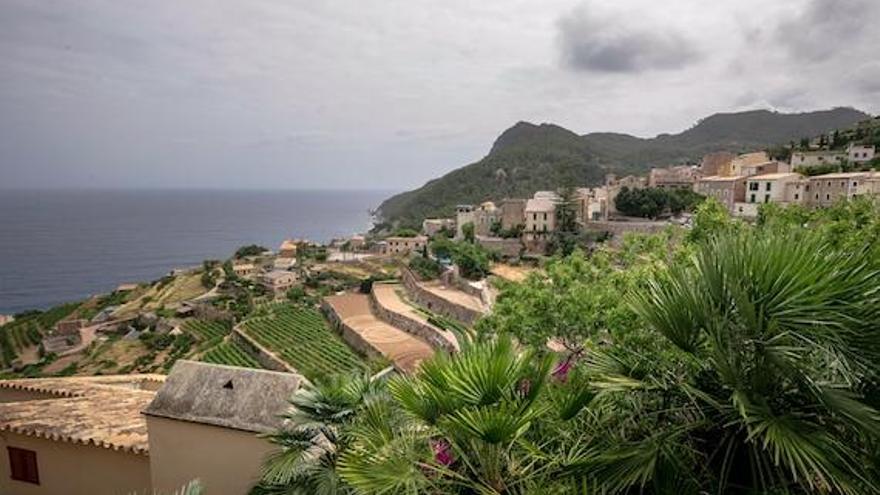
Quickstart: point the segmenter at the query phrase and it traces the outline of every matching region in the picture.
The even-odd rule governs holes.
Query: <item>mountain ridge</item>
[[[662,133],[648,139],[617,132],[595,132],[579,134],[553,123],[535,123],[520,121],[502,132],[494,141],[487,156],[426,182],[422,187],[393,196],[385,200],[377,210],[383,222],[418,227],[423,218],[434,216],[451,216],[457,203],[476,203],[487,200],[499,200],[505,197],[527,197],[537,190],[555,188],[564,183],[587,186],[601,184],[606,173],[629,174],[644,173],[652,167],[680,163],[694,162],[707,153],[717,151],[739,152],[762,149],[849,126],[871,117],[867,113],[848,107],[838,107],[827,110],[795,113],[782,113],[764,109],[713,114],[697,121],[693,126],[676,134]]]

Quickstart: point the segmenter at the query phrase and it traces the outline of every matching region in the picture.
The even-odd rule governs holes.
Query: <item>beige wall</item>
[[[150,461],[148,457],[99,447],[54,441],[9,433],[0,433],[0,495],[127,495],[131,493],[150,493]],[[15,447],[36,451],[40,485],[11,480],[7,447]]]
[[[42,392],[34,391],[0,388],[0,403],[19,402],[35,400],[40,400],[58,398],[57,394],[51,394]]]
[[[253,433],[202,424],[147,416],[149,435],[151,472],[153,488],[162,493],[172,491],[193,479],[199,479],[205,487],[205,495],[246,495],[259,478],[262,461],[273,448],[267,441],[259,438]]]

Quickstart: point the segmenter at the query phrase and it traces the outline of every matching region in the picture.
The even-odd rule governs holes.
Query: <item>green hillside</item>
[[[428,182],[420,188],[393,196],[380,205],[379,213],[386,222],[417,227],[423,218],[435,216],[452,216],[456,204],[529,196],[537,190],[555,188],[562,184],[585,185],[601,185],[606,173],[628,174],[645,172],[652,167],[678,163],[697,162],[704,154],[714,151],[743,151],[759,149],[850,126],[871,116],[848,107],[829,110],[794,114],[786,114],[762,110],[734,113],[716,114],[701,120],[691,128],[678,134],[664,134],[648,139],[617,133],[593,133],[582,136],[556,125],[519,122],[498,136],[487,157]]]

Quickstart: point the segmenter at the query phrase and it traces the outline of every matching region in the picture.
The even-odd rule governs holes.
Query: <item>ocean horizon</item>
[[[283,190],[167,189],[0,189],[0,314],[10,314],[32,309],[41,309],[111,291],[121,283],[155,280],[175,268],[197,265],[204,259],[221,259],[230,257],[238,246],[258,243],[274,250],[287,236],[323,242],[368,230],[372,224],[371,211],[393,192],[373,190]]]

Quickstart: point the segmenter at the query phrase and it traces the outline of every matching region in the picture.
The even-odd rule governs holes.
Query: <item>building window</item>
[[[826,194],[826,200],[830,200],[830,194]]]
[[[543,220],[546,221],[547,219],[547,215],[546,211],[543,215]]]
[[[767,182],[765,186],[765,190],[768,191],[770,191],[772,186],[770,182]]]
[[[799,194],[796,193],[794,196],[794,198],[796,201],[799,200]]]
[[[759,184],[756,182],[750,182],[749,185],[749,190],[752,191],[757,191],[759,188]]]
[[[750,203],[755,203],[756,201],[756,196],[755,194],[751,194],[750,197]]]
[[[764,198],[764,203],[769,203],[770,199],[770,195],[768,194],[766,194]]]
[[[858,185],[857,181],[854,181],[853,184],[852,188],[853,187],[857,187]]]
[[[9,457],[11,473],[11,479],[19,481],[39,485],[39,476],[36,456],[36,452],[29,450],[12,447],[7,447]]]

